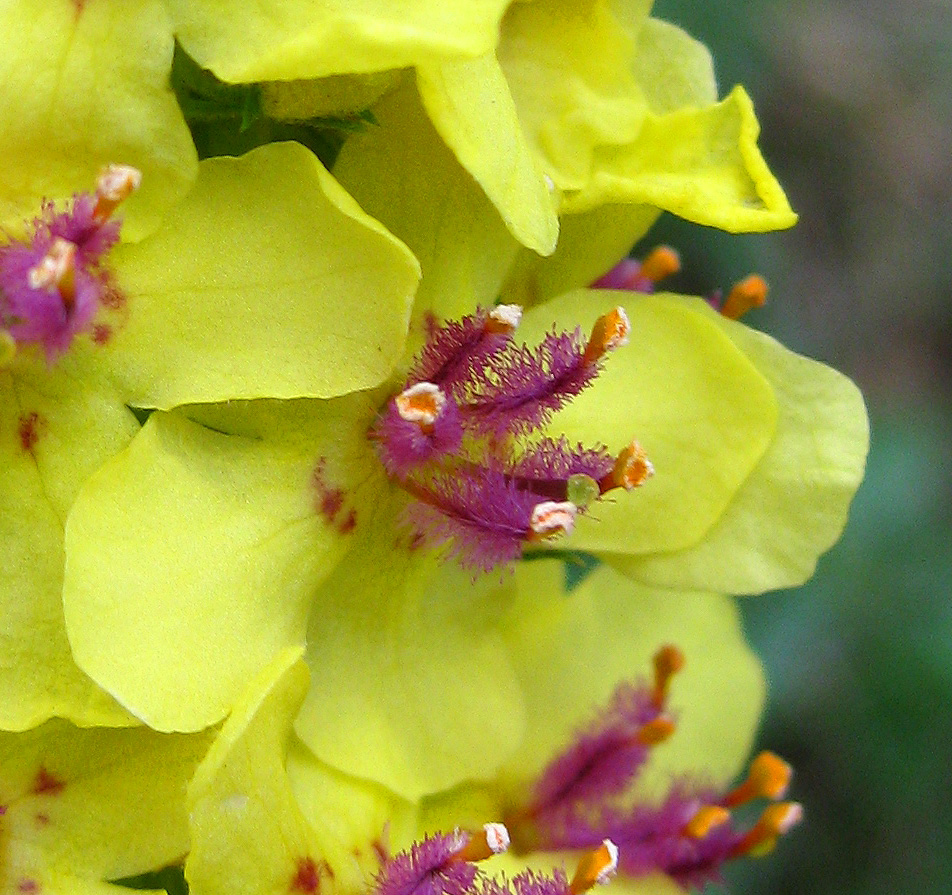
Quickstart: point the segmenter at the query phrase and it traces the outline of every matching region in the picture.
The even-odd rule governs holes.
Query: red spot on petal
[[[50,823],[50,819],[48,815],[44,813],[37,813],[34,817],[35,821],[38,826],[45,826]]]
[[[32,453],[38,441],[41,434],[41,429],[45,421],[37,412],[31,412],[20,417],[19,422],[18,433],[21,446],[24,451]]]
[[[125,294],[120,290],[116,284],[107,278],[100,298],[100,302],[102,306],[110,310],[116,311],[125,307],[127,300]]]
[[[351,532],[356,524],[356,513],[353,509],[345,510],[345,493],[342,489],[330,485],[325,477],[326,458],[320,458],[312,474],[312,484],[316,493],[315,508],[325,520],[343,534]]]
[[[19,892],[24,893],[24,895],[34,895],[40,891],[39,883],[35,880],[31,879],[21,879],[18,883],[17,888]]]
[[[341,509],[343,505],[343,492],[339,489],[331,489],[324,493],[321,499],[321,512],[328,520],[333,520]]]
[[[61,780],[46,770],[42,766],[37,773],[32,789],[33,794],[43,794],[56,795],[60,793],[66,785],[65,781]]]
[[[107,324],[100,323],[94,325],[92,330],[91,337],[94,343],[98,345],[104,345],[112,337],[112,327]]]
[[[322,874],[332,876],[330,869],[326,863],[316,864],[311,857],[299,859],[296,872],[291,883],[290,890],[308,895],[314,895],[319,891]]]

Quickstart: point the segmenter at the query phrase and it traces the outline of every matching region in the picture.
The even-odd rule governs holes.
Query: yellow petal
[[[417,80],[422,100],[435,127],[462,165],[481,186],[498,210],[510,231],[519,242],[541,255],[552,254],[558,237],[558,222],[553,196],[525,138],[508,85],[494,54],[490,53],[474,59],[418,66]]]
[[[5,160],[0,175],[0,223],[13,227],[36,215],[41,198],[64,199],[79,191],[92,189],[100,168],[109,163],[131,164],[143,172],[142,188],[122,208],[124,239],[138,239],[156,227],[166,211],[184,195],[196,174],[198,158],[169,82],[173,45],[171,24],[161,0],[129,0],[120,4],[66,0],[19,0],[0,6],[0,93],[5,111],[0,120],[0,152]]]
[[[360,210],[311,153],[297,143],[270,144],[237,159],[222,158],[203,161],[196,186],[159,231],[137,245],[117,248],[111,261],[128,300],[128,321],[103,348],[101,362],[126,389],[129,404],[165,408],[188,403],[262,397],[328,397],[376,385],[389,375],[402,350],[419,269],[406,247]]]

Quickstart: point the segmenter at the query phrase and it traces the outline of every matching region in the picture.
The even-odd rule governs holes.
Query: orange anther
[[[729,808],[758,798],[780,799],[785,794],[792,776],[792,767],[772,752],[765,751],[758,754],[752,762],[746,779],[723,798],[721,804]]]
[[[604,354],[617,348],[627,343],[630,330],[630,322],[623,308],[619,307],[598,318],[593,327],[591,335],[583,355],[583,363],[589,365],[598,361]]]
[[[647,279],[654,283],[666,278],[680,271],[681,265],[679,254],[671,247],[662,245],[655,248],[641,262],[640,274]]]
[[[721,307],[720,313],[731,319],[738,319],[752,309],[762,307],[766,302],[768,286],[764,278],[757,274],[752,274],[734,285]]]
[[[659,709],[664,705],[670,680],[674,675],[683,669],[686,660],[683,653],[678,647],[669,644],[662,647],[658,650],[653,659],[654,671],[654,685],[653,704]]]
[[[696,839],[704,838],[712,830],[729,822],[731,815],[727,809],[716,805],[706,805],[701,807],[683,829],[683,835]]]
[[[639,742],[644,745],[651,746],[659,744],[670,738],[677,729],[675,721],[667,716],[660,716],[651,721],[647,722],[640,727],[636,736]]]
[[[599,482],[601,493],[619,487],[631,490],[641,485],[654,474],[654,468],[645,451],[637,441],[633,440],[617,457],[612,471]]]
[[[594,885],[607,883],[617,870],[618,854],[617,846],[609,839],[605,839],[600,846],[584,855],[580,861],[575,874],[567,890],[574,895],[578,895],[591,889]]]
[[[486,823],[482,830],[471,835],[467,844],[454,855],[450,860],[457,861],[476,862],[504,852],[509,848],[510,838],[506,826],[500,823]]]
[[[786,833],[803,819],[803,807],[797,802],[776,802],[766,808],[757,822],[731,850],[731,858],[743,855],[760,856],[772,850],[780,836]]]

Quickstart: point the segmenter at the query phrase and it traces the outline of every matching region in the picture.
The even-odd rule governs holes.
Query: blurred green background
[[[824,0],[657,0],[654,14],[678,24],[712,47],[721,93],[742,82],[753,96],[763,128],[761,146],[802,219],[794,231],[760,236],[729,236],[664,219],[646,242],[670,242],[681,250],[685,269],[671,287],[704,295],[757,269],[772,286],[769,306],[744,318],[798,350],[828,362],[853,376],[865,393],[873,425],[867,480],[858,494],[844,538],[804,588],[743,601],[750,640],[765,659],[771,690],[760,745],[780,752],[797,766],[792,795],[806,805],[806,821],[766,859],[731,868],[728,881],[734,893],[934,895],[952,892],[952,321],[952,40],[952,5],[945,0],[871,0],[865,3]]]

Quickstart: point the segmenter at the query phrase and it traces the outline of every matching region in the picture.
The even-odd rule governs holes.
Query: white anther
[[[132,166],[117,164],[111,164],[102,169],[97,179],[96,192],[98,196],[112,203],[119,203],[141,186],[142,172]]]
[[[395,403],[399,414],[404,420],[424,425],[432,425],[440,415],[446,403],[446,396],[439,387],[432,383],[422,382],[409,387],[395,397]]]
[[[508,830],[504,824],[496,822],[484,824],[483,829],[485,834],[488,847],[495,854],[500,854],[506,852],[510,845],[510,836]]]
[[[573,531],[578,508],[574,503],[567,501],[558,502],[554,501],[546,501],[538,504],[533,508],[530,520],[530,529],[536,540],[563,533],[568,535]]]
[[[76,244],[57,236],[44,257],[28,271],[28,282],[30,287],[37,290],[43,288],[52,289],[58,287],[70,271],[74,269],[77,250]]]
[[[597,875],[595,882],[599,884],[605,884],[609,882],[616,873],[618,865],[618,857],[619,853],[617,845],[611,839],[604,839],[602,844],[608,854],[609,861],[601,871]]]
[[[489,315],[492,320],[501,325],[512,330],[518,327],[522,317],[523,310],[521,306],[516,304],[502,304],[496,306],[490,311]]]

